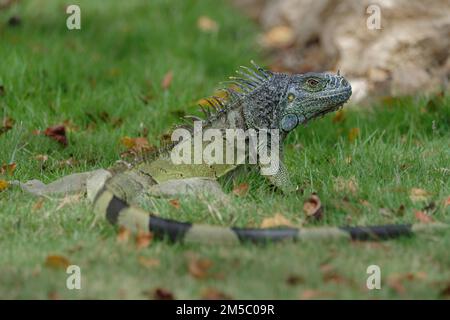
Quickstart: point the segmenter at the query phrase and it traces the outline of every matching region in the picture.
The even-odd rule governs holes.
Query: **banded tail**
[[[441,223],[419,224],[400,224],[360,227],[356,226],[304,228],[293,228],[289,227],[281,228],[254,229],[250,228],[236,228],[187,223],[153,216],[141,208],[131,205],[114,195],[114,193],[104,187],[97,195],[94,201],[94,210],[107,219],[110,223],[124,226],[133,231],[149,231],[158,239],[167,239],[174,242],[189,242],[211,244],[235,244],[244,242],[263,243],[281,241],[325,240],[340,239],[367,241],[385,240],[405,236],[409,236],[421,232],[448,229],[449,225]]]

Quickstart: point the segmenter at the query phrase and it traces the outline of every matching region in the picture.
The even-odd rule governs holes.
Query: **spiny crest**
[[[209,106],[207,109],[204,105],[199,105],[204,114],[207,119],[210,119],[212,115],[223,112],[250,93],[261,86],[273,77],[273,73],[259,66],[252,60],[250,61],[253,67],[253,68],[242,66],[235,72],[240,76],[236,77],[230,77],[230,80],[222,82],[225,86],[219,90],[225,93],[225,98],[214,96],[204,99]]]

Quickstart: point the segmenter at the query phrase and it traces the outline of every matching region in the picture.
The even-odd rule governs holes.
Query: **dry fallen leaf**
[[[217,32],[219,28],[218,23],[207,16],[202,16],[198,18],[197,22],[197,26],[201,31],[206,32]]]
[[[64,125],[55,125],[44,130],[43,134],[55,140],[64,146],[67,146],[68,142],[67,143],[66,130]]]
[[[203,290],[201,295],[201,299],[210,300],[230,300],[233,298],[227,294],[220,291],[216,289],[212,288],[207,288]]]
[[[143,256],[139,256],[138,259],[139,264],[147,268],[159,267],[160,263],[159,259],[145,257]]]
[[[4,117],[2,121],[2,125],[0,127],[0,135],[7,132],[8,131],[12,129],[15,122],[14,119],[13,119],[9,117]]]
[[[13,175],[14,172],[16,168],[16,164],[15,163],[12,163],[8,164],[3,164],[0,168],[0,174],[5,175],[9,175],[9,176]]]
[[[209,271],[212,266],[213,266],[213,262],[211,260],[203,258],[203,259],[193,257],[189,259],[188,264],[188,270],[191,275],[195,278],[197,279],[201,279],[205,278],[209,275]]]
[[[303,211],[308,218],[313,218],[318,220],[322,218],[323,216],[323,210],[320,199],[317,195],[313,194],[309,197],[309,198],[304,201],[303,207]]]
[[[297,275],[291,275],[286,279],[286,283],[289,285],[293,286],[304,283],[305,281],[306,280],[302,277]]]
[[[149,246],[153,238],[153,234],[149,232],[144,232],[140,231],[136,236],[135,243],[136,241],[136,247],[137,249],[141,249],[145,248]]]
[[[162,80],[161,85],[164,90],[167,90],[170,86],[172,82],[173,78],[173,73],[174,72],[170,71],[166,73]]]
[[[344,110],[341,110],[337,111],[332,119],[333,124],[334,123],[338,123],[341,122],[345,120],[345,112]]]
[[[0,192],[6,190],[8,188],[9,184],[7,181],[3,180],[0,179]]]
[[[430,223],[434,221],[431,217],[422,211],[415,211],[415,218],[422,223]]]
[[[169,199],[169,204],[175,208],[178,209],[181,207],[180,202],[178,199],[171,199],[170,201]]]
[[[162,288],[157,288],[153,291],[152,298],[156,300],[174,300],[174,296],[173,293],[166,289]],[[149,294],[146,292],[144,292],[144,294]]]
[[[246,195],[247,194],[249,189],[249,185],[246,183],[242,183],[234,187],[233,191],[232,191],[234,195],[239,196],[241,197]]]
[[[45,200],[46,199],[42,197],[38,199],[34,204],[32,208],[32,210],[33,212],[41,209]]]
[[[356,177],[352,177],[348,179],[344,179],[343,177],[336,177],[334,183],[334,189],[337,193],[338,192],[350,193],[354,195],[358,192],[358,183],[355,178]]]
[[[440,295],[445,298],[450,298],[450,283],[449,283],[440,291]]]
[[[60,255],[50,255],[46,257],[45,266],[56,269],[67,269],[67,268],[70,264],[69,260],[65,257]]]
[[[358,128],[354,128],[350,129],[350,130],[348,134],[348,140],[351,142],[355,141],[360,134],[360,129]]]
[[[446,199],[445,198],[443,202],[444,208],[445,208],[449,206],[450,206],[450,196],[448,197]]]
[[[40,154],[39,154],[35,156],[35,159],[43,163],[47,161],[48,161],[48,155]]]
[[[292,28],[288,26],[276,26],[271,29],[263,35],[262,41],[264,45],[268,47],[279,48],[283,48],[288,47],[293,44],[295,38],[295,34]]]
[[[144,137],[131,138],[131,137],[126,136],[121,139],[121,144],[125,146],[125,147],[138,153],[142,153],[152,151],[154,150],[154,147],[149,144],[148,140]]]
[[[122,226],[119,229],[116,239],[117,243],[127,243],[129,240],[130,234],[130,230]]]
[[[271,217],[263,219],[263,220],[260,227],[263,228],[270,228],[282,226],[292,226],[292,222],[281,214],[282,213],[277,213],[272,217]]]
[[[307,289],[307,290],[302,291],[301,296],[300,294],[300,299],[305,300],[317,299],[322,298],[328,298],[333,296],[333,293],[329,292],[323,292],[325,291]]]
[[[412,188],[410,191],[410,199],[414,202],[426,201],[431,195],[426,190],[418,188]]]

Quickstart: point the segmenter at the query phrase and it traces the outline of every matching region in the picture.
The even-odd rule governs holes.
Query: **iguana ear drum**
[[[288,132],[294,129],[298,124],[299,123],[298,118],[295,114],[286,114],[281,120],[281,129],[286,132]]]

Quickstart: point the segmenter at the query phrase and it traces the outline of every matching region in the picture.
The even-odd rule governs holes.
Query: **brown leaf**
[[[46,257],[45,266],[48,267],[56,269],[67,269],[67,268],[70,264],[69,260],[65,257],[60,255],[50,255]]]
[[[348,179],[344,179],[343,177],[336,177],[334,183],[334,190],[337,192],[349,193],[354,195],[357,194],[358,190],[358,183],[355,178],[356,177],[352,177]]]
[[[153,292],[152,297],[153,295],[153,299],[158,300],[173,300],[175,299],[173,293],[166,289],[162,288],[156,288]]]
[[[149,268],[158,267],[160,264],[160,260],[158,259],[145,257],[143,256],[139,256],[138,259],[139,264],[147,268]]]
[[[313,194],[309,197],[309,198],[304,201],[303,207],[303,211],[308,218],[313,218],[317,220],[320,220],[323,216],[323,210],[320,199],[317,195]]]
[[[285,48],[290,46],[294,43],[295,35],[294,30],[288,26],[280,26],[276,26],[272,28],[267,32],[264,35],[262,39],[263,44],[268,47],[279,48]]]
[[[41,209],[45,200],[46,199],[42,197],[38,199],[34,204],[32,208],[32,210],[33,212]]]
[[[227,294],[220,291],[216,289],[212,288],[207,288],[203,290],[201,295],[201,299],[208,300],[230,300],[233,298]]]
[[[405,293],[406,290],[400,278],[396,277],[388,277],[387,281],[387,285],[393,289],[396,293],[401,295]]]
[[[181,207],[180,202],[178,199],[173,199],[169,200],[170,205],[177,209],[179,209]]]
[[[350,129],[350,130],[348,134],[348,140],[351,142],[355,141],[360,134],[360,129],[358,128],[354,128]]]
[[[440,295],[443,297],[448,299],[450,296],[450,283],[449,283],[440,291]]]
[[[293,286],[304,283],[305,281],[303,277],[296,275],[291,275],[286,279],[286,283],[289,285]]]
[[[35,159],[43,163],[47,161],[48,161],[48,155],[40,154],[39,154],[35,156]]]
[[[197,26],[201,31],[206,32],[217,32],[219,28],[218,23],[207,16],[200,16],[197,21]]]
[[[129,240],[130,234],[130,230],[122,226],[119,229],[116,239],[116,242],[119,243],[127,243]]]
[[[64,125],[54,125],[56,126],[48,127],[43,133],[44,135],[49,137],[55,140],[64,146],[67,146],[68,142],[67,143],[66,130]]]
[[[431,195],[426,190],[418,188],[412,188],[410,191],[410,199],[414,202],[426,201]]]
[[[249,188],[249,185],[246,183],[241,183],[233,188],[233,191],[232,191],[234,195],[241,197],[245,196],[248,192]]]
[[[144,153],[152,151],[156,148],[155,147],[150,145],[147,139],[144,137],[131,138],[131,137],[126,136],[122,138],[121,139],[121,144],[125,146],[126,148],[131,150],[137,153]]]
[[[153,238],[153,234],[149,232],[144,232],[140,231],[136,236],[135,243],[136,243],[136,247],[137,249],[141,249],[145,248],[149,246]]]
[[[188,270],[191,275],[192,276],[197,279],[202,279],[208,277],[210,268],[213,266],[213,262],[211,260],[203,258],[204,259],[200,259],[193,257],[189,259],[188,266]]]
[[[345,116],[345,112],[344,110],[340,110],[338,111],[337,111],[332,119],[332,122],[335,123],[343,122],[344,121],[346,117]]]
[[[7,175],[12,176],[16,168],[16,164],[15,163],[11,163],[9,164],[5,164],[0,167],[0,174],[5,175]]]
[[[8,131],[12,129],[15,122],[14,119],[13,119],[9,117],[4,117],[2,121],[2,125],[0,127],[0,135],[7,132]]]
[[[173,78],[173,71],[168,71],[163,78],[161,85],[164,90],[167,90],[170,86],[172,82]]]
[[[263,220],[260,226],[262,228],[270,228],[282,226],[292,226],[292,222],[285,217],[280,213],[276,213],[273,217],[271,217],[263,219]]]
[[[434,221],[431,217],[424,212],[422,211],[415,211],[415,218],[422,223],[430,223]]]
[[[317,290],[312,289],[308,289],[301,292],[300,299],[305,300],[317,299],[322,298],[328,298],[333,296],[333,293]]]
[[[3,180],[0,179],[0,192],[1,192],[7,189],[9,185],[9,183],[7,181]]]
[[[449,206],[450,206],[450,196],[448,197],[446,199],[445,198],[443,202],[444,208],[445,208]]]

